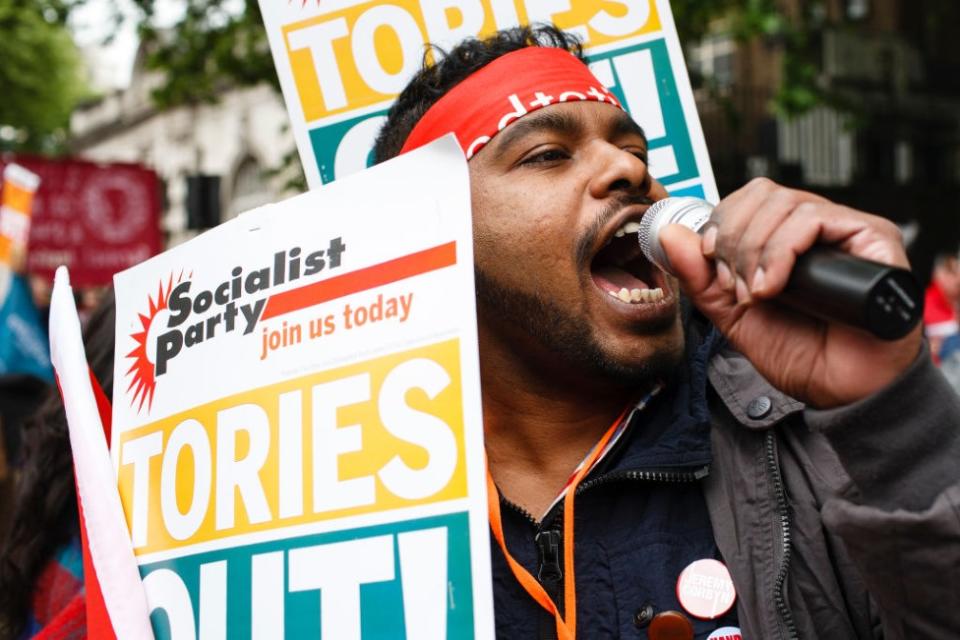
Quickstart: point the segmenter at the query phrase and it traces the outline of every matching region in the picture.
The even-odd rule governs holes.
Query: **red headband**
[[[450,132],[455,134],[468,160],[500,131],[521,117],[551,104],[576,101],[607,102],[622,109],[617,100],[577,57],[562,48],[528,47],[504,55],[483,67],[458,84],[429,108],[410,133],[402,148],[401,153],[413,150]]]

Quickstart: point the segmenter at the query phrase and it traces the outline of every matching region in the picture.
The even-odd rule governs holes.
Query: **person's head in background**
[[[958,343],[956,337],[960,328],[958,313],[960,309],[960,261],[956,252],[941,252],[935,257],[931,280],[925,295],[924,318],[924,331],[930,346],[930,350],[935,362],[939,362],[955,350]]]
[[[8,534],[0,547],[0,638],[19,637],[29,625],[41,625],[45,622],[34,618],[32,608],[38,583],[44,581],[59,550],[69,544],[78,534],[78,519],[72,458],[65,414],[59,392],[54,388],[36,415],[25,422],[20,470],[14,490],[14,509]],[[113,374],[115,308],[113,291],[109,288],[88,320],[84,333],[84,342],[88,363],[108,398],[112,396]]]
[[[955,251],[948,253],[941,253],[935,258],[932,279],[937,285],[946,298],[956,307],[960,302],[960,259]]]

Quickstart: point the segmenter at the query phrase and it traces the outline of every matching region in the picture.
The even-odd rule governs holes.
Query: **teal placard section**
[[[417,557],[420,563],[445,563],[447,584],[443,595],[446,606],[446,638],[470,640],[474,639],[474,618],[468,513],[464,512],[378,526],[299,537],[199,554],[140,566],[141,574],[146,579],[154,572],[164,570],[176,574],[190,600],[194,629],[199,631],[201,567],[224,561],[226,594],[214,589],[213,597],[226,604],[226,637],[233,639],[251,638],[251,613],[254,607],[271,606],[264,602],[252,602],[252,562],[254,557],[279,552],[283,553],[283,608],[284,634],[275,637],[337,639],[323,637],[320,632],[323,616],[320,590],[290,591],[291,552],[338,543],[375,539],[383,544],[388,536],[393,544],[393,579],[359,584],[361,640],[406,640],[402,563],[398,535],[411,532],[441,529],[446,535],[446,554],[442,557]],[[157,640],[177,640],[171,632],[171,622],[165,609],[158,608],[151,613],[151,620]]]
[[[672,189],[668,189],[670,195],[675,197],[680,196],[686,196],[697,197],[703,199],[706,197],[703,187],[701,184],[694,185],[679,189],[674,190]]]
[[[636,45],[589,56],[590,63],[608,61],[614,82],[609,88],[625,106],[630,107],[623,88],[624,82],[636,79],[619,77],[614,63],[617,58],[641,52],[649,52],[657,84],[644,89],[656,93],[660,102],[665,134],[648,140],[651,150],[670,147],[677,163],[677,171],[668,175],[660,175],[660,181],[669,189],[669,185],[701,177],[698,169],[690,136],[690,131],[685,118],[665,39],[658,39]],[[341,147],[345,140],[351,147],[346,153],[364,153],[352,145],[367,145],[366,149],[371,149],[375,131],[363,123],[372,118],[382,119],[388,111],[384,110],[329,125],[316,127],[309,132],[312,150],[323,182],[327,183],[335,179],[338,153],[343,154]],[[366,156],[366,166],[372,165],[372,152]],[[356,169],[361,168],[355,160],[346,164]]]
[[[323,183],[327,184],[335,179],[335,171],[336,157],[345,136],[355,127],[371,119],[384,117],[388,110],[383,110],[333,124],[312,129],[309,133],[313,154]],[[366,160],[366,167],[373,166],[373,138],[369,136],[364,136],[364,140],[369,144]]]
[[[590,55],[591,63],[606,60],[613,62],[614,58],[642,51],[649,51],[652,61],[657,83],[656,89],[659,99],[666,133],[663,137],[652,138],[647,141],[651,150],[671,146],[677,162],[678,172],[668,175],[661,175],[659,179],[668,189],[670,184],[680,182],[699,177],[696,161],[675,78],[672,72],[669,56],[665,40],[661,39],[599,55]],[[622,88],[623,80],[618,76],[615,64],[610,65],[616,83],[608,89],[626,106],[629,106]]]

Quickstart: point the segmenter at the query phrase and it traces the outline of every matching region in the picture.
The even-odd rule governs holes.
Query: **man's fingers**
[[[751,182],[724,198],[714,209],[711,220],[717,223],[718,229],[715,242],[715,253],[728,262],[736,252],[736,248],[740,241],[744,230],[754,218],[754,213],[767,199],[772,191],[778,185],[768,180],[757,179]]]
[[[739,237],[731,255],[725,257],[734,267],[740,280],[748,287],[751,293],[756,293],[764,290],[766,280],[765,265],[762,264],[761,257],[768,240],[789,217],[798,203],[799,192],[780,190],[774,192],[753,211],[749,212],[750,222],[739,231]]]
[[[703,254],[716,261],[717,280],[724,290],[734,292],[741,302],[774,296],[785,287],[796,258],[817,243],[836,245],[852,255],[899,266],[906,266],[906,256],[896,227],[889,221],[830,202],[817,195],[780,186],[768,180],[758,179],[727,197],[716,207],[709,223],[711,228],[703,243]]]
[[[761,297],[775,296],[785,287],[796,261],[796,257],[804,253],[817,241],[821,227],[810,205],[805,204],[798,207],[774,230],[760,250],[758,256],[758,266],[763,269],[765,275],[763,286],[753,291],[754,295]]]

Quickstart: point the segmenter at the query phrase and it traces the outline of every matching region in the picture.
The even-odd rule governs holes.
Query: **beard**
[[[625,387],[643,387],[659,381],[670,379],[677,371],[683,357],[683,343],[657,349],[641,362],[624,362],[605,350],[595,334],[591,325],[581,316],[576,315],[545,297],[505,286],[478,268],[475,271],[476,293],[480,312],[498,323],[507,322],[514,328],[531,337],[545,350],[564,362],[572,370],[601,378],[605,383]]]

